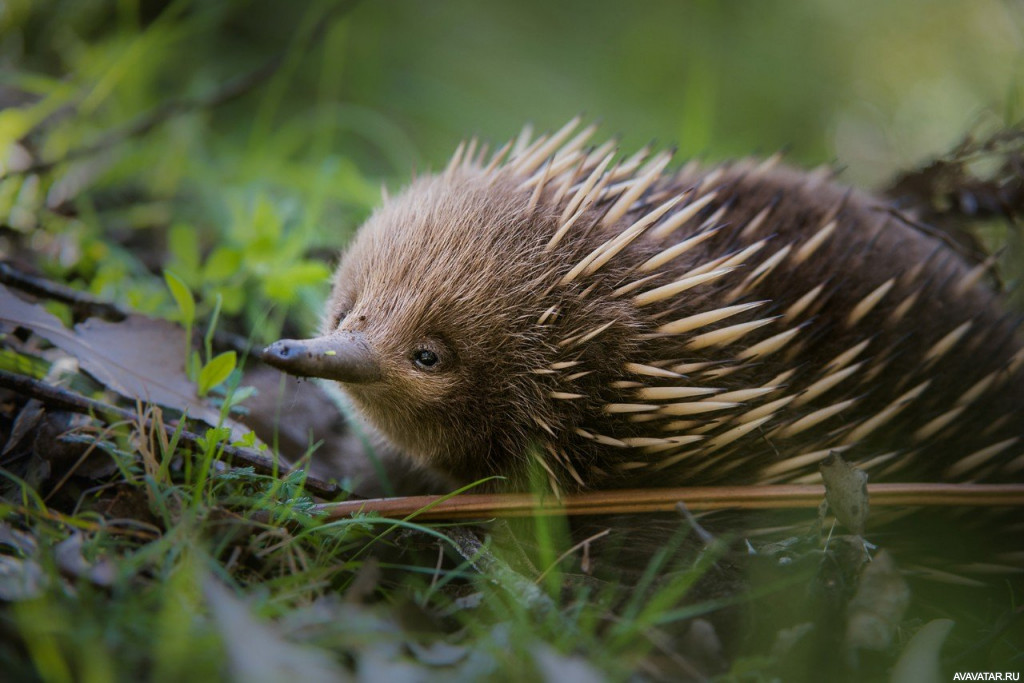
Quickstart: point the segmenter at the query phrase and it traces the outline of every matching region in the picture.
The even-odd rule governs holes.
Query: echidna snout
[[[308,340],[279,340],[262,351],[262,359],[272,364],[292,367],[295,374],[319,377],[346,383],[370,382],[379,379],[379,365],[371,347],[362,336],[357,333],[335,331],[320,337]]]
[[[460,148],[445,172],[417,180],[375,212],[358,233],[339,265],[323,332],[318,340],[279,342],[264,354],[271,363],[290,371],[339,379],[359,410],[408,455],[462,482],[502,475],[512,487],[523,487],[531,467],[541,467],[555,487],[565,489],[813,480],[819,460],[840,451],[879,478],[970,480],[1021,478],[1024,392],[1020,371],[1024,358],[1014,322],[984,283],[984,266],[972,266],[950,248],[913,226],[882,200],[834,184],[825,173],[792,171],[773,160],[667,170],[669,154],[642,152],[618,161],[610,144],[586,149],[592,126],[575,135],[576,121],[556,133],[533,140],[525,134],[490,157],[473,143]]]

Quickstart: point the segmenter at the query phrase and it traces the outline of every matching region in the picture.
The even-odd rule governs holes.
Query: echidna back
[[[637,265],[705,231],[715,233],[680,257],[667,261],[639,293],[725,267],[736,269],[675,296],[641,306],[648,325],[642,363],[679,372],[689,385],[723,388],[716,398],[739,391],[742,405],[696,419],[679,420],[675,429],[709,436],[693,445],[690,466],[659,468],[656,452],[650,482],[659,482],[673,468],[680,483],[735,481],[773,482],[816,479],[816,462],[835,449],[867,466],[876,479],[971,480],[1019,479],[1024,466],[1020,438],[1024,431],[1024,388],[1020,375],[1022,359],[1017,317],[1006,312],[1000,297],[987,286],[985,264],[971,265],[949,245],[922,230],[883,201],[833,183],[824,175],[741,162],[710,171],[688,169],[657,184],[624,220],[627,224],[670,197],[689,191],[694,201],[714,196],[684,227],[658,240],[656,225],[628,256]],[[680,335],[664,322],[757,301],[762,305]],[[651,388],[679,385],[678,379],[647,377],[638,392],[651,397]],[[639,413],[641,423],[665,427],[665,420],[647,420]],[[669,450],[667,459],[679,458],[680,452]],[[744,427],[763,420],[747,433]]]

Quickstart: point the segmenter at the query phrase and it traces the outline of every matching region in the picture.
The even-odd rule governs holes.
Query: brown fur
[[[462,482],[502,475],[510,488],[522,488],[536,464],[558,489],[813,480],[817,462],[835,447],[864,463],[875,479],[1019,480],[1024,469],[1020,341],[1001,301],[954,251],[908,224],[883,201],[841,186],[822,175],[744,161],[715,168],[658,173],[616,221],[604,217],[645,171],[609,168],[614,177],[550,250],[546,247],[565,222],[566,207],[604,156],[549,144],[543,138],[502,164],[484,169],[481,158],[457,157],[446,173],[420,179],[381,207],[364,225],[340,263],[324,329],[364,332],[382,365],[382,381],[344,386],[358,408],[409,456]],[[661,300],[639,305],[635,298],[764,241],[758,249],[718,276]],[[683,198],[598,268],[580,271],[579,264],[674,196]],[[695,329],[675,333],[660,326],[705,312],[758,301],[763,303]],[[638,268],[664,250],[708,229],[717,231],[685,253],[645,273]],[[665,237],[657,229],[713,191],[715,195],[695,216]],[[766,322],[726,344],[701,335],[758,319]],[[717,389],[714,393],[673,399],[652,392],[674,387]],[[423,348],[436,352],[442,361],[432,370],[415,366],[412,354]],[[780,347],[757,357],[744,352],[773,337]],[[864,341],[865,347],[838,367],[828,364]],[[820,293],[799,312],[791,307],[821,285]],[[676,370],[676,376],[654,376],[638,366]],[[629,404],[641,412],[608,412],[608,405]],[[671,415],[718,401],[717,410]],[[758,388],[766,392],[729,397],[735,391]],[[814,236],[822,237],[819,248],[808,254]],[[824,418],[803,430],[812,413]],[[770,206],[759,227],[750,223]],[[834,405],[835,414],[815,413]]]

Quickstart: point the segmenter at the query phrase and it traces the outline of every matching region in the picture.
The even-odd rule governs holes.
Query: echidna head
[[[559,269],[540,256],[556,220],[541,206],[530,206],[531,193],[500,174],[459,167],[455,172],[421,179],[377,210],[360,230],[340,261],[320,338],[302,341],[284,340],[271,346],[264,355],[274,364],[295,374],[306,374],[338,380],[360,410],[391,440],[419,461],[467,481],[519,468],[507,459],[525,457],[547,398],[533,369],[543,365],[553,346],[535,323],[546,306],[543,288]]]

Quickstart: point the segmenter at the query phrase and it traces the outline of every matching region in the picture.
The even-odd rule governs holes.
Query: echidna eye
[[[428,349],[419,349],[414,353],[413,358],[416,365],[422,368],[427,369],[433,368],[439,361],[439,358],[436,353]]]

